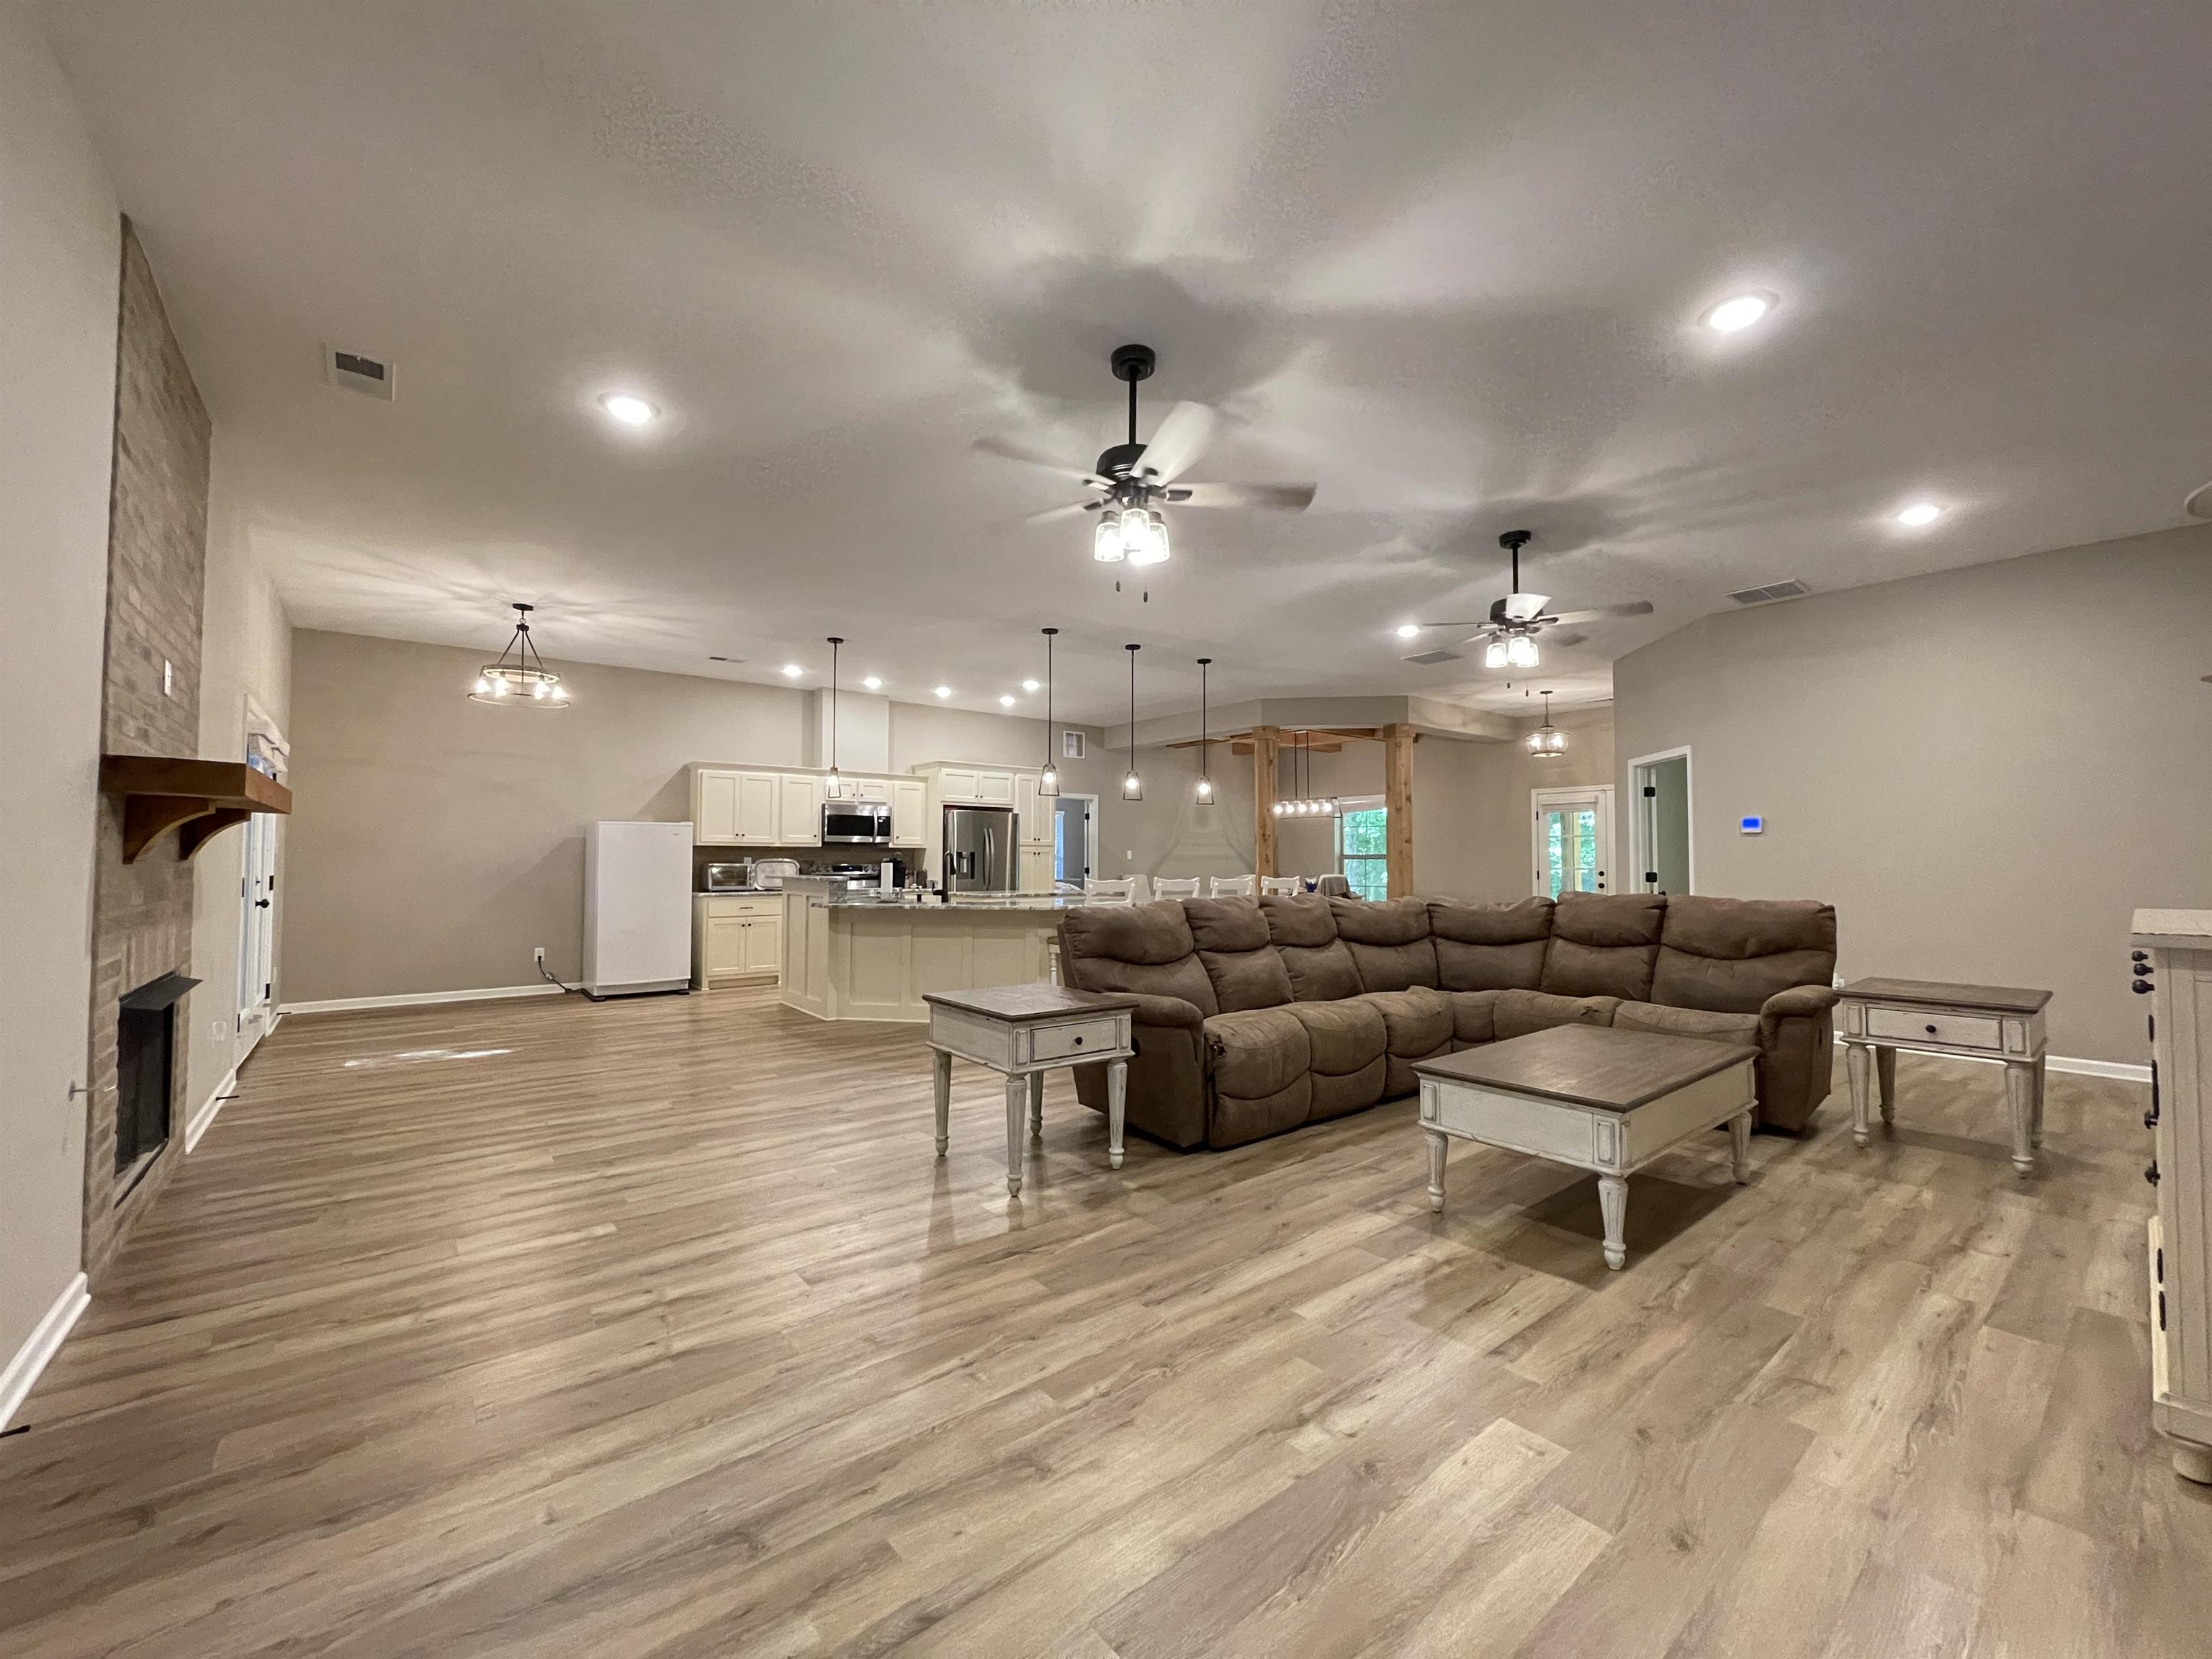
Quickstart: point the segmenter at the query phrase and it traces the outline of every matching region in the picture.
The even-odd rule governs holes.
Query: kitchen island
[[[1082,896],[1042,894],[964,894],[951,903],[925,903],[914,895],[850,890],[842,882],[802,878],[785,881],[781,934],[781,999],[785,1005],[822,1018],[927,1023],[926,994],[1047,981],[1051,975],[1051,945],[1062,910],[1083,904]]]

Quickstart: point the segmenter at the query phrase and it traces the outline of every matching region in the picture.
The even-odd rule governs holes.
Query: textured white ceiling
[[[149,250],[217,425],[234,500],[301,623],[496,648],[511,597],[536,601],[549,654],[763,680],[842,633],[847,666],[916,699],[941,681],[981,708],[1039,668],[1038,627],[1060,625],[1063,712],[1109,719],[1123,706],[1124,641],[1140,640],[1150,708],[1195,702],[1194,656],[1213,655],[1215,696],[1422,691],[1521,712],[1523,690],[1470,665],[1410,668],[1389,626],[1416,615],[1478,616],[1504,586],[1497,532],[1534,528],[1527,583],[1568,606],[1649,597],[1656,616],[1597,626],[1535,676],[1570,703],[1607,695],[1610,659],[1770,580],[1835,587],[2171,526],[2212,465],[2208,12],[2199,3],[1304,4],[362,4],[87,3],[51,8],[46,23]],[[1127,338],[1160,349],[1145,427],[1176,397],[1226,404],[1244,422],[1193,476],[1320,480],[1305,516],[1183,513],[1147,605],[1087,559],[1086,526],[1018,526],[1020,514],[1068,498],[1051,478],[969,452],[976,434],[1023,437],[1087,465],[1121,420],[1106,353]],[[398,396],[385,406],[322,383],[322,343],[390,356]],[[1749,285],[1784,296],[1771,324],[1724,340],[1694,325],[1711,301]],[[642,436],[611,429],[592,400],[615,386],[643,391],[671,417]],[[1885,515],[1920,493],[1957,505],[1932,532],[1899,532]]]

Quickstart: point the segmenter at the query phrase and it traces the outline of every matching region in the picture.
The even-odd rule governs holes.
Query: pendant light
[[[1531,757],[1536,759],[1556,759],[1565,757],[1568,746],[1568,735],[1565,731],[1556,728],[1552,722],[1549,706],[1550,690],[1540,694],[1544,701],[1544,714],[1541,726],[1528,734],[1527,744]]]
[[[483,702],[544,708],[561,708],[568,706],[566,692],[560,684],[560,676],[545,669],[532,642],[527,617],[535,607],[516,601],[512,607],[518,614],[515,632],[496,661],[483,666],[470,694],[470,700]]]
[[[1048,627],[1042,629],[1047,646],[1047,673],[1045,682],[1047,698],[1046,743],[1047,748],[1044,765],[1039,778],[1037,793],[1040,799],[1055,799],[1060,793],[1054,753],[1054,680],[1053,641],[1060,629]]]
[[[1129,714],[1127,769],[1122,784],[1121,799],[1133,801],[1143,799],[1142,784],[1135,763],[1136,688],[1136,653],[1141,648],[1139,645],[1133,643],[1126,646],[1129,665]]]
[[[830,690],[830,761],[828,774],[824,781],[825,793],[831,799],[841,798],[843,782],[838,767],[838,665],[840,647],[844,641],[840,636],[828,636],[827,642],[832,647],[832,672]]]
[[[1208,738],[1207,702],[1208,672],[1212,659],[1208,657],[1195,659],[1201,671],[1201,725],[1200,774],[1195,788],[1195,803],[1200,808],[1209,807],[1213,804],[1214,793],[1208,770]]]

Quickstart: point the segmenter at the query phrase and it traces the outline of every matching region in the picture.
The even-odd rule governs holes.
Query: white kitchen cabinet
[[[770,983],[779,975],[782,905],[780,896],[767,895],[699,895],[694,902],[694,985],[703,990],[715,981],[740,978]]]
[[[1053,849],[1048,844],[1042,846],[1023,845],[1019,849],[1018,874],[1020,890],[1025,893],[1043,893],[1051,891],[1054,886]]]
[[[1014,804],[1018,823],[1017,835],[1022,844],[1033,844],[1040,839],[1040,826],[1048,827],[1048,817],[1039,812],[1038,779],[1035,774],[1021,773],[1014,776]]]
[[[735,781],[735,841],[741,844],[771,846],[780,844],[781,780],[776,774],[741,770],[732,775]]]
[[[975,800],[978,805],[1012,807],[1015,804],[1015,774],[1011,771],[994,770],[979,770],[975,775]]]
[[[699,769],[694,774],[693,802],[694,841],[701,844],[726,844],[738,841],[738,775],[735,771]]]
[[[946,805],[975,805],[980,803],[978,769],[949,766],[939,769],[937,773],[939,799]]]
[[[927,844],[927,784],[921,779],[899,779],[890,781],[889,798],[892,811],[892,846],[899,848],[921,848]]]
[[[821,845],[822,778],[811,775],[784,774],[780,778],[779,811],[780,845],[793,847]]]

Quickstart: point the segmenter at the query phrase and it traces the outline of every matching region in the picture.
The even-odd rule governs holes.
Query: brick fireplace
[[[101,750],[107,754],[191,756],[199,753],[199,695],[210,422],[169,324],[149,265],[127,220],[123,225]],[[174,836],[165,836],[132,864],[122,860],[123,800],[110,794],[101,799],[95,870],[83,1261],[95,1289],[130,1230],[164,1184],[181,1152],[187,1055],[196,1000],[189,994],[194,881]],[[147,1101],[166,1067],[165,1125]],[[118,1068],[127,1023],[131,1076]],[[161,1033],[149,1049],[149,1013]]]

